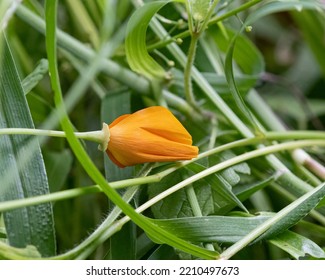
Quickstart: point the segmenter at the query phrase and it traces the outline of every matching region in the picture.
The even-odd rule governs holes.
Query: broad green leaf
[[[249,165],[245,162],[238,164],[224,170],[220,172],[220,173],[228,183],[232,186],[234,186],[240,182],[240,178],[239,174],[243,174],[250,175],[251,171]],[[226,151],[214,156],[209,157],[210,165],[211,166],[220,163],[220,162],[228,160],[236,156],[233,152],[229,151]]]
[[[173,219],[155,220],[156,224],[182,238],[194,242],[209,242],[234,243],[240,240],[255,228],[271,217],[268,215],[264,214],[259,216],[251,217],[219,216],[197,217]],[[307,254],[317,258],[324,258],[325,254],[323,250],[319,246],[309,239],[295,233],[286,230],[285,232],[272,239],[269,240],[271,243],[285,251],[297,259],[303,257]]]
[[[145,76],[150,79],[153,78],[162,79],[166,76],[165,71],[149,54],[147,50],[146,41],[146,32],[150,21],[153,16],[165,5],[172,0],[168,0],[166,1],[156,1],[148,3],[137,9],[131,17],[128,23],[127,29],[127,33],[125,43],[125,47],[127,59],[130,66],[132,70],[141,74]]]
[[[31,138],[27,136],[19,135],[21,136],[4,136],[0,137],[0,177],[3,178],[0,190],[0,200],[4,201],[25,198],[49,193],[48,183],[40,148],[35,142],[33,154],[24,148]],[[29,245],[34,245],[43,256],[55,255],[55,240],[52,208],[50,203],[39,205],[15,210],[4,213],[4,216],[8,240],[11,246],[23,248]],[[4,41],[0,65],[1,65],[0,82],[0,127],[22,127],[33,128],[33,124],[24,94],[13,59],[6,41]]]
[[[205,78],[218,93],[221,94],[226,95],[224,98],[230,94],[229,86],[227,82],[226,77],[222,75],[218,75],[215,73],[202,73]],[[257,79],[255,78],[258,78],[251,75],[247,75],[239,73],[234,73],[237,87],[239,91],[243,94],[247,93],[249,89],[255,86]]]
[[[212,37],[216,45],[220,52],[226,54],[228,50],[232,43],[232,39],[236,38],[236,47],[233,53],[233,59],[236,64],[236,67],[233,72],[236,81],[236,85],[239,90],[240,88],[240,94],[245,95],[250,86],[254,86],[256,82],[260,77],[264,70],[264,60],[262,55],[255,45],[246,37],[240,34],[235,34],[234,30],[226,29],[227,37],[226,37],[220,28],[215,28],[210,30],[208,30],[207,34]],[[210,76],[206,76],[211,80],[213,76],[210,73]],[[222,79],[228,80],[226,74]],[[228,92],[230,92],[228,87]]]
[[[65,150],[58,152],[48,151],[43,153],[44,159],[45,164],[47,172],[49,185],[51,192],[55,192],[60,190],[65,182],[66,179],[70,171],[72,164],[73,158],[70,150]]]
[[[186,193],[183,188],[169,196],[153,205],[151,208],[155,218],[161,219],[172,218],[184,217],[193,216],[193,214],[187,199]],[[182,172],[177,172],[165,177],[159,182],[155,184],[151,184],[148,189],[149,197],[153,197],[165,190],[171,186],[176,184],[180,182],[183,178],[182,176]]]
[[[148,255],[157,245],[156,244],[152,242],[152,240],[148,238],[148,236],[144,233],[140,234],[138,234],[137,243],[137,257],[135,258],[140,259],[144,259],[144,257]],[[167,247],[169,247],[168,245]]]
[[[293,258],[298,259],[304,257],[307,255],[317,258],[325,258],[325,254],[324,250],[319,247],[316,243],[309,239],[296,233],[290,231],[286,231],[281,234],[270,240],[270,244],[271,243],[276,246],[290,254]]]
[[[211,242],[234,243],[242,238],[252,230],[271,217],[267,215],[260,215],[253,217],[243,217],[221,216],[192,217],[173,219],[162,219],[153,220],[154,223],[183,239],[193,242]]]
[[[246,211],[248,210],[245,207],[232,191],[231,186],[223,177],[217,174],[213,174],[202,179],[209,185],[211,189],[211,193],[212,201],[214,209],[213,213],[217,213],[220,214],[225,212],[220,212],[221,209],[225,208],[229,210],[233,207],[237,206]],[[206,169],[204,166],[194,163],[187,166],[187,168],[196,173],[198,173]],[[230,209],[226,207],[230,205]]]
[[[263,56],[254,44],[245,36],[238,33],[230,29],[226,29],[227,38],[224,34],[220,28],[215,28],[208,31],[208,35],[212,37],[216,44],[219,50],[223,53],[227,53],[227,52],[233,43],[232,40],[236,38],[236,48],[235,48],[232,56],[237,67],[234,72],[237,82],[237,77],[245,79],[251,83],[255,83],[259,79],[265,68]]]

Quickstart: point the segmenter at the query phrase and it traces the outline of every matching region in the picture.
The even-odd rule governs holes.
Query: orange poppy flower
[[[152,162],[164,162],[182,160],[188,160],[198,156],[198,147],[192,145],[192,137],[182,125],[168,109],[158,106],[152,106],[138,111],[132,114],[123,115],[118,118],[109,125],[110,139],[106,151],[112,161],[121,168],[141,163]]]

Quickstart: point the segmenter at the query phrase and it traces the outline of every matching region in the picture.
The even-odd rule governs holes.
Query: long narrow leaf
[[[210,251],[187,242],[164,230],[156,227],[151,221],[143,216],[138,214],[129,204],[124,201],[114,189],[112,189],[106,180],[91,160],[74,134],[73,128],[66,112],[62,109],[63,115],[61,120],[61,124],[67,136],[67,139],[74,153],[88,174],[101,188],[110,199],[114,203],[127,215],[132,219],[132,221],[148,233],[157,243],[166,243],[183,251],[194,255],[200,257],[208,259],[216,259],[219,253]],[[55,102],[57,107],[63,106],[63,100],[59,78],[57,63],[56,44],[56,40],[55,33],[56,29],[57,1],[53,0],[46,0],[46,35],[47,51],[49,63],[49,68],[52,87],[55,93]]]
[[[166,1],[155,1],[147,4],[136,10],[136,11],[132,16],[128,22],[126,39],[125,44],[126,55],[130,66],[132,70],[144,75],[149,78],[156,78],[160,79],[164,78],[165,74],[164,70],[149,54],[147,50],[146,43],[146,32],[150,21],[153,16],[165,5],[172,0]]]
[[[40,148],[36,142],[34,146],[34,150],[32,154],[28,153],[24,147],[30,138],[26,136],[4,136],[0,137],[0,178],[11,178],[2,182],[0,188],[0,200],[4,201],[30,197],[49,193],[48,183]],[[4,213],[5,222],[9,243],[13,246],[22,248],[28,245],[34,245],[43,256],[55,255],[55,240],[53,216],[51,204],[44,204],[15,210]],[[1,60],[0,91],[0,127],[16,127],[33,128],[33,124],[18,74],[6,40],[4,40],[3,49],[3,55]],[[27,162],[21,169],[20,165],[21,159]]]
[[[301,197],[282,210],[277,214],[271,227],[266,231],[258,238],[254,242],[254,243],[264,239],[268,239],[273,237],[283,232],[294,225],[300,220],[307,215],[310,211],[314,209],[320,201],[322,199],[325,197],[325,183],[324,183]]]

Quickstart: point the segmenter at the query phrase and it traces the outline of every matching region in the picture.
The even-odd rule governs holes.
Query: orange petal
[[[165,108],[158,106],[154,106],[135,112],[134,114],[121,116],[110,125],[110,142],[108,143],[107,154],[115,164],[121,167],[133,165],[140,163],[151,162],[160,162],[182,160],[192,159],[198,155],[198,148],[192,145],[192,137],[182,125],[174,116],[170,111]]]
[[[111,128],[117,124],[117,123],[121,122],[121,121],[131,115],[129,114],[125,114],[120,116],[112,122],[109,126],[109,128]]]

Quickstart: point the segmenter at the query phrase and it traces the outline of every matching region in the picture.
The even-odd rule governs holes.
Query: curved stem
[[[319,145],[324,146],[325,144],[325,132],[305,131],[300,132],[298,131],[291,131],[287,132],[271,132],[265,133],[264,138],[258,137],[243,139],[232,142],[215,148],[202,153],[196,158],[192,160],[179,162],[167,169],[156,174],[148,176],[122,180],[110,183],[110,186],[115,189],[128,187],[136,185],[140,185],[153,183],[157,183],[163,178],[177,170],[189,164],[198,160],[217,153],[239,147],[253,145],[264,140],[286,140],[291,138],[298,139],[303,139],[308,135],[310,139],[303,142],[310,141],[316,141]],[[103,191],[96,185],[92,186],[63,191],[42,196],[27,198],[15,201],[0,202],[0,212],[7,211],[22,207],[34,205],[42,203],[59,201],[60,200],[73,198],[84,194]],[[264,152],[266,148],[270,150],[276,146],[273,145],[235,157],[222,163],[227,165],[231,161],[229,166],[223,167],[225,168],[243,161],[247,155],[254,155],[256,152],[258,157],[262,153],[268,154]],[[292,142],[284,143],[286,147],[292,145],[296,146],[303,141]],[[58,135],[64,136],[63,132],[58,131]],[[0,129],[0,135],[5,133],[1,133],[1,132],[8,129]],[[317,141],[313,139],[322,139]],[[238,160],[239,157],[239,161],[234,163],[233,162]]]
[[[194,183],[200,179],[229,167],[238,163],[269,154],[278,152],[284,150],[290,150],[303,147],[310,146],[325,146],[325,141],[319,140],[302,140],[300,141],[296,141],[277,144],[249,152],[243,154],[220,163],[194,175],[177,184],[156,196],[140,206],[134,210],[138,213],[140,213],[147,209],[159,201],[190,184]],[[127,222],[131,219],[128,215],[115,222],[111,221],[102,226],[106,229],[105,239],[109,237],[117,231]],[[244,143],[248,144],[258,140],[256,137],[252,139],[245,139],[237,141],[236,145]],[[163,177],[170,173],[165,171],[158,174],[151,176],[156,176],[157,180],[159,180]],[[227,146],[234,146],[234,142],[223,146],[223,148]],[[208,152],[210,153],[213,151],[217,153],[219,147]],[[183,163],[183,165],[191,162],[193,161],[188,161]],[[72,256],[68,251],[65,255]],[[53,258],[56,259],[64,256],[57,256]],[[91,188],[98,188],[96,185]],[[102,240],[104,236],[99,236]],[[206,151],[205,156],[209,155]],[[169,168],[175,170],[178,168]],[[149,178],[149,176],[144,178]]]
[[[258,138],[258,137],[243,139],[226,144],[215,148],[200,154],[197,158],[189,161],[178,162],[176,165],[156,174],[144,177],[122,180],[110,183],[112,188],[118,189],[119,188],[125,188],[134,185],[139,185],[159,182],[163,178],[182,167],[193,162],[213,154],[232,149],[237,147],[241,147],[255,144],[264,140],[264,139],[271,140],[289,139],[290,137],[295,138],[304,138],[306,133],[293,132],[289,133],[277,132],[270,132],[265,134],[265,138]],[[63,199],[67,199],[79,196],[80,195],[93,192],[101,191],[96,184],[95,186],[87,187],[64,191],[59,194],[54,193],[43,196],[23,199],[16,201],[0,202],[0,212],[11,210],[16,208],[34,205],[41,203],[52,202]],[[325,139],[325,132],[312,132],[309,134],[311,142],[312,139]],[[0,136],[2,130],[0,128]]]
[[[245,153],[215,165],[200,172],[186,179],[163,192],[158,195],[142,205],[138,208],[142,211],[150,207],[157,202],[188,185],[193,183],[205,177],[220,171],[224,169],[242,162],[258,157],[274,153],[285,150],[292,150],[298,148],[309,146],[325,146],[325,141],[319,140],[303,140],[299,141],[287,142],[266,147],[260,149]]]
[[[199,173],[177,184],[163,192],[154,197],[136,209],[135,209],[137,213],[141,213],[159,201],[180,189],[200,179],[200,178],[222,170],[226,168],[239,163],[246,160],[265,155],[272,153],[277,152],[288,149],[293,149],[308,146],[318,145],[325,146],[325,141],[320,142],[319,140],[301,140],[303,141],[298,141],[279,144],[267,147],[254,151],[246,153],[226,161],[218,164]],[[243,244],[247,244],[247,242],[253,240],[251,235],[241,243],[239,245],[230,247],[231,249],[225,251],[221,256],[224,258],[228,258],[234,252],[241,249]],[[130,217],[124,215],[124,217],[112,224],[113,228],[110,228],[113,234],[126,223],[130,221]],[[260,233],[261,227],[256,232],[256,237]],[[323,224],[325,223],[324,219],[320,219]]]

